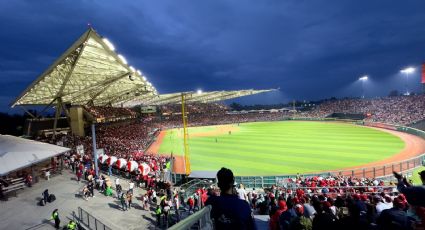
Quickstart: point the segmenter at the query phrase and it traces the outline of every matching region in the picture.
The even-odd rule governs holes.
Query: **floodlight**
[[[137,70],[137,72],[141,77],[142,74],[140,70]]]
[[[201,89],[198,89],[197,92],[197,94],[202,94],[203,93]]]
[[[115,51],[115,47],[114,46],[107,38],[104,38],[102,39],[105,44],[107,45],[110,50]]]
[[[125,57],[120,54],[118,54],[118,58],[125,64],[127,64],[127,59],[126,61]]]
[[[142,79],[145,81],[147,81],[147,78],[144,76],[142,76]]]
[[[365,75],[361,77],[360,76],[359,80],[364,81],[368,80],[368,76],[366,75]]]
[[[135,72],[135,68],[131,66],[129,67],[132,73],[134,73]]]
[[[408,67],[399,71],[404,74],[410,74],[414,72],[415,70],[415,68],[413,67]]]

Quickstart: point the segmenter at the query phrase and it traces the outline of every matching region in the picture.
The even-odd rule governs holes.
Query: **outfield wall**
[[[416,157],[379,166],[374,167],[356,168],[348,170],[338,170],[321,172],[309,174],[298,174],[304,176],[319,176],[340,175],[356,177],[366,177],[386,179],[394,179],[392,172],[394,171],[401,172],[406,175],[410,175],[412,171],[424,164],[425,157],[425,153]],[[406,133],[418,136],[425,140],[425,132],[420,130],[404,126],[381,123],[353,120],[329,118],[290,118],[288,117],[283,119],[284,120],[317,121],[332,122],[342,122],[365,126],[382,128]],[[241,183],[250,188],[269,187],[273,185],[281,186],[287,183],[289,178],[295,178],[297,174],[287,174],[289,175],[269,176],[235,176],[235,183]],[[180,182],[177,180],[183,177],[182,175],[175,175],[173,178],[173,182]]]

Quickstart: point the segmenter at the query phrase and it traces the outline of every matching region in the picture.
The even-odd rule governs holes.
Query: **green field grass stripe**
[[[224,166],[232,169],[236,175],[279,175],[323,171],[352,167],[387,158],[399,152],[405,147],[405,143],[398,137],[383,131],[355,125],[339,123],[313,122],[285,121],[281,122],[267,122],[243,123],[239,125],[233,125],[234,130],[230,136],[226,131],[212,136],[215,131],[219,130],[218,126],[192,127],[188,129],[190,137],[189,142],[192,170],[202,170],[215,171]],[[173,153],[177,155],[183,155],[182,129],[167,130],[159,151],[163,153]]]

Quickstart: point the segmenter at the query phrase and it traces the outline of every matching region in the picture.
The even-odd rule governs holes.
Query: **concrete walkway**
[[[72,217],[72,212],[77,213],[78,207],[82,208],[99,219],[105,224],[113,229],[155,229],[155,224],[156,220],[153,211],[146,211],[142,209],[140,198],[145,191],[139,188],[134,188],[133,207],[128,211],[122,211],[120,203],[116,198],[111,197],[107,197],[95,190],[95,197],[86,201],[79,196],[79,192],[87,182],[77,182],[74,175],[68,170],[64,170],[62,175],[55,176],[48,181],[42,179],[31,188],[26,188],[18,193],[17,197],[12,197],[7,201],[0,201],[1,210],[0,215],[0,229],[54,229],[53,222],[49,220],[54,209],[58,208],[61,221],[61,226],[65,226]],[[57,199],[53,203],[49,203],[44,206],[39,206],[38,203],[42,196],[42,192],[47,188],[51,194],[55,194]],[[124,191],[128,190],[128,182],[124,180],[120,179]]]

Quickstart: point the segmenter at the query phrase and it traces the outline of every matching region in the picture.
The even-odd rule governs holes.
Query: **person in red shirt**
[[[279,216],[284,212],[287,210],[287,206],[285,201],[284,200],[280,200],[278,203],[278,206],[279,208],[273,215],[270,219],[269,224],[269,228],[272,230],[278,230],[280,229],[279,224]]]
[[[191,197],[193,196],[189,197],[188,201],[187,202],[189,206],[189,213],[193,211],[194,209],[194,199]]]
[[[77,170],[76,174],[77,178],[77,180],[79,183],[82,176],[82,174],[81,170]]]

